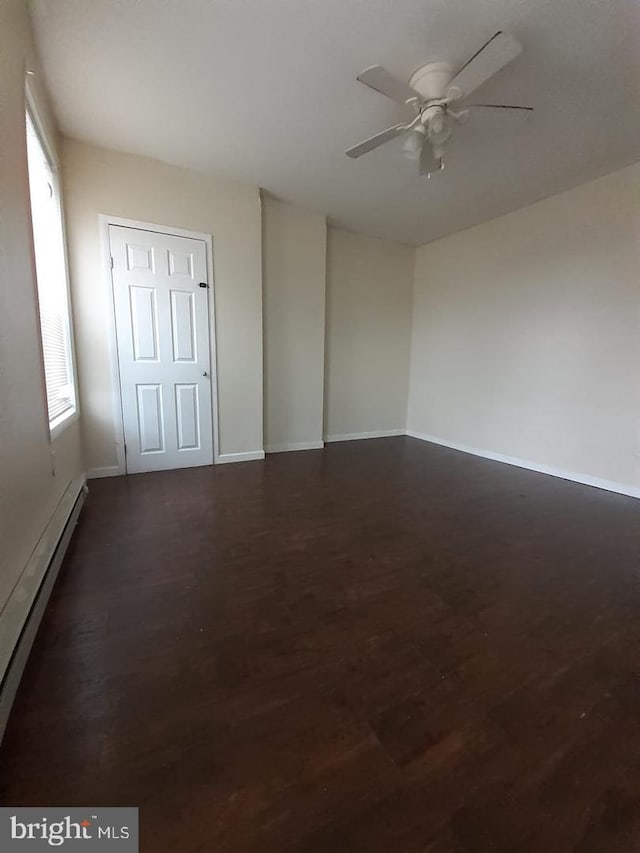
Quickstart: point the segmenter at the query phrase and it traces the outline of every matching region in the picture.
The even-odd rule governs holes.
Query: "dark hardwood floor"
[[[258,462],[94,481],[25,674],[0,754],[0,795],[10,805],[139,805],[144,853],[323,851],[474,853],[629,853],[640,848],[640,505],[639,501],[402,438],[330,445],[325,451],[283,454]]]

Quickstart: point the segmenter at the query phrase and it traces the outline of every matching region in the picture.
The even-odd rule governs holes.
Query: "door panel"
[[[208,307],[208,290],[200,285],[208,280],[205,242],[199,240],[120,226],[109,226],[113,266],[112,273],[127,466],[128,473],[211,464],[213,460],[212,401]]]
[[[179,384],[175,386],[178,445],[178,449],[195,449],[199,447],[199,410],[198,389],[197,385],[189,384]]]
[[[133,351],[134,361],[158,361],[156,292],[154,288],[135,286],[129,286]]]
[[[164,433],[162,395],[162,386],[155,384],[136,384],[139,444],[140,454],[164,452]]]
[[[175,362],[194,362],[197,350],[195,336],[195,323],[194,296],[191,292],[171,290],[171,318],[172,324],[173,358]]]
[[[155,273],[155,252],[153,247],[136,245],[132,243],[127,243],[126,252],[127,271],[140,270],[149,270]]]
[[[194,267],[194,262],[193,253],[169,251],[168,257],[169,259],[169,276],[185,276],[193,279]]]

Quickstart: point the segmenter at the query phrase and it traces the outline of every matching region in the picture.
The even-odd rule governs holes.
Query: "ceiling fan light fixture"
[[[423,146],[425,143],[427,131],[423,124],[419,124],[408,133],[403,146],[403,153],[406,158],[410,160],[418,160],[422,151]]]
[[[425,111],[429,113],[426,125],[429,139],[433,145],[441,146],[448,140],[451,135],[452,129],[447,115],[442,107],[430,107]]]

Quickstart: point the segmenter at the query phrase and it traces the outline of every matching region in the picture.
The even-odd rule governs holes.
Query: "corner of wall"
[[[408,382],[407,405],[405,415],[405,430],[408,435],[411,428],[412,418],[412,404],[415,355],[416,315],[416,299],[418,283],[418,268],[421,252],[424,246],[413,246],[413,259],[411,301],[410,336],[410,349],[408,369]]]

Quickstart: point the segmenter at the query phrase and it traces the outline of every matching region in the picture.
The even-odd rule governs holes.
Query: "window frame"
[[[24,124],[25,130],[25,153],[26,149],[27,120],[30,120],[51,170],[59,213],[63,246],[63,260],[64,266],[66,315],[68,335],[67,344],[73,396],[73,407],[67,410],[53,420],[49,421],[49,414],[40,313],[40,301],[35,260],[35,243],[33,229],[33,218],[29,194],[29,223],[31,235],[31,246],[34,262],[34,289],[38,314],[38,329],[45,417],[49,432],[49,438],[51,443],[79,418],[78,382],[76,364],[72,306],[71,302],[67,239],[65,223],[64,208],[60,177],[59,163],[56,151],[41,115],[41,111],[38,105],[38,99],[27,78],[25,82]]]

